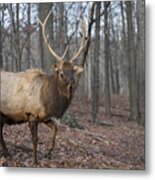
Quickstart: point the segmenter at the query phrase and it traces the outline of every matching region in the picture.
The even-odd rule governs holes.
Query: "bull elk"
[[[39,20],[40,26],[41,24],[43,38],[49,50],[54,57],[58,61],[54,66],[54,73],[50,76],[38,69],[29,69],[23,72],[14,73],[12,72],[1,71],[0,88],[1,86],[1,99],[0,114],[1,118],[0,123],[0,134],[2,150],[5,157],[9,154],[3,137],[3,128],[4,124],[10,125],[24,123],[28,122],[32,137],[33,147],[33,164],[37,164],[37,131],[38,123],[43,123],[52,129],[52,142],[50,150],[53,150],[54,145],[57,131],[57,126],[53,118],[61,118],[67,109],[73,97],[74,92],[77,84],[78,78],[83,71],[83,67],[79,65],[75,65],[74,61],[76,60],[86,46],[87,42],[85,39],[86,33],[86,25],[84,21],[82,21],[82,35],[83,33],[81,44],[79,50],[74,54],[73,58],[69,61],[65,61],[64,58],[67,51],[67,47],[64,53],[61,57],[57,54],[54,51],[50,45],[48,39],[48,37],[45,32],[47,21],[50,16],[51,12],[49,12],[43,23]]]

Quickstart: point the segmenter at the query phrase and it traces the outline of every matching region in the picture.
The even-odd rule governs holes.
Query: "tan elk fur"
[[[1,113],[6,114],[9,118],[14,120],[17,123],[23,122],[27,122],[28,120],[27,114],[31,114],[34,118],[34,119],[38,117],[39,121],[44,121],[52,116],[56,117],[61,118],[64,112],[68,106],[70,102],[72,95],[68,98],[65,94],[67,87],[64,87],[60,90],[61,87],[58,86],[58,82],[57,78],[53,75],[49,77],[40,70],[36,69],[32,69],[24,72],[15,73],[2,71],[1,74],[1,105],[0,109]]]

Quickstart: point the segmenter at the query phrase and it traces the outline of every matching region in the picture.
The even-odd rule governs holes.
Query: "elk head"
[[[56,59],[57,63],[55,65],[54,63],[54,68],[55,72],[58,82],[61,87],[67,87],[67,97],[69,98],[72,90],[73,91],[74,91],[77,85],[80,75],[83,71],[83,67],[79,65],[75,65],[75,61],[84,49],[86,45],[85,37],[86,35],[86,24],[83,18],[82,19],[82,37],[81,44],[79,48],[79,49],[69,61],[65,61],[64,59],[66,54],[68,50],[68,45],[66,48],[62,56],[60,56],[54,51],[49,43],[49,35],[46,35],[45,30],[46,24],[51,14],[51,11],[49,11],[49,12],[45,19],[43,23],[38,19],[42,29],[42,33],[44,40],[45,44],[47,45],[48,49],[52,55]]]

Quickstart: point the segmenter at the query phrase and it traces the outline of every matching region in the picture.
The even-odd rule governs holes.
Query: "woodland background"
[[[77,90],[76,95],[69,109],[62,120],[62,125],[59,132],[57,146],[52,158],[47,157],[43,158],[42,154],[45,148],[40,141],[40,151],[41,167],[56,167],[99,168],[144,169],[145,165],[145,153],[144,149],[145,141],[144,131],[145,125],[145,2],[141,0],[139,1],[127,1],[97,2],[95,7],[93,28],[92,31],[91,43],[84,72]],[[0,4],[0,65],[3,69],[16,72],[24,70],[31,67],[37,68],[41,68],[50,75],[53,72],[51,66],[55,61],[44,45],[42,35],[41,29],[37,20],[37,17],[43,21],[50,10],[52,9],[52,14],[46,28],[49,35],[52,46],[57,53],[61,55],[67,45],[70,45],[66,60],[69,59],[80,45],[80,15],[83,14],[88,25],[89,22],[89,10],[92,5],[92,2],[55,3],[46,3]],[[19,144],[24,143],[25,147],[31,146],[27,139],[31,139],[28,131],[21,133],[21,126],[14,126],[10,132],[10,127],[6,127],[5,135],[10,147],[18,158],[19,162],[14,160],[9,163],[1,157],[1,164],[9,166],[30,166],[31,152],[26,148],[24,156],[21,157],[23,148]],[[49,138],[49,133],[45,127],[41,127],[42,135],[48,144]],[[26,125],[21,125],[24,130]],[[13,144],[18,145],[14,149]],[[77,62],[80,62],[80,57]],[[73,129],[68,127],[75,127]]]

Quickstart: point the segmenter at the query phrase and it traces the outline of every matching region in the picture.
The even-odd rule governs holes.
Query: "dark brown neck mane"
[[[57,76],[53,75],[47,77],[42,89],[42,96],[41,98],[42,102],[46,108],[48,107],[47,111],[50,112],[46,114],[48,114],[54,116],[52,117],[60,118],[62,117],[69,106],[70,103],[72,99],[73,94],[71,94],[70,98],[67,97],[65,92],[67,91],[65,86],[62,85],[58,80]]]

